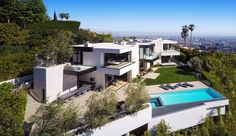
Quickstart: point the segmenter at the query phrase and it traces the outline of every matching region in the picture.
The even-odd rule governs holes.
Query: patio
[[[74,106],[78,106],[81,108],[79,108],[81,113],[83,114],[87,109],[86,102],[89,98],[89,97],[95,93],[101,94],[102,93],[105,91],[114,91],[116,96],[117,96],[118,100],[118,101],[122,101],[125,100],[126,96],[125,95],[125,90],[128,86],[128,82],[126,82],[120,81],[119,85],[119,89],[115,90],[113,89],[109,89],[103,90],[100,92],[94,91],[90,91],[78,96],[73,96],[70,98],[66,100],[65,101],[65,106],[67,106],[71,104],[76,105]],[[113,87],[112,85],[111,87]]]
[[[191,82],[187,82],[193,85],[193,87],[188,87],[186,88],[182,87],[178,87],[175,89],[163,90],[165,89],[161,88],[159,84],[157,85],[155,85],[145,86],[146,90],[147,88],[148,94],[160,93],[169,92],[180,91],[194,89],[205,88],[209,87],[207,86],[201,82],[199,81],[193,81]],[[170,83],[170,85],[174,85],[173,86],[177,84],[178,83]]]

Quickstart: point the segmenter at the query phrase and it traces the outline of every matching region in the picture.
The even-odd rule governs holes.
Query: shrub
[[[25,113],[25,109],[27,100],[27,94],[24,90],[20,90],[15,93],[11,92],[11,89],[15,88],[13,87],[15,86],[9,83],[5,83],[5,84],[0,85],[0,110],[1,108],[0,117],[0,135],[4,136],[4,135],[8,136],[13,135],[23,135],[23,131],[22,127]]]
[[[31,121],[36,124],[36,127],[33,129],[32,134],[33,135],[47,135],[54,136],[61,135],[64,133],[65,133],[70,130],[78,127],[80,123],[80,113],[77,106],[70,105],[67,107],[63,107],[63,105],[62,101],[55,101],[46,105],[42,105],[37,111],[35,115],[32,116]]]
[[[27,31],[22,29],[18,26],[14,24],[6,23],[0,23],[0,45],[20,45],[25,43],[26,41],[27,36],[28,38],[28,33]]]
[[[149,97],[145,88],[143,84],[141,83],[131,83],[128,87],[126,91],[125,92],[127,96],[126,100],[125,101],[125,108],[127,111],[128,112],[133,113],[138,111],[144,108],[146,103],[148,102],[149,98]]]
[[[1,56],[0,63],[0,81],[9,79],[24,75],[29,74],[31,72],[32,72],[34,66],[36,65],[35,56],[31,54],[22,52],[18,52],[20,53],[9,54],[4,56]]]
[[[108,123],[110,118],[116,112],[116,108],[118,101],[117,103],[117,99],[114,93],[110,91],[107,91],[103,94],[94,94],[88,99],[87,104],[88,109],[86,113],[85,112],[85,117],[86,123],[90,125],[92,128],[96,128],[102,126],[107,123]]]
[[[170,130],[169,132],[170,127],[168,126],[164,120],[163,120],[158,124],[157,125],[157,130],[156,135],[159,136],[169,136],[170,134]]]

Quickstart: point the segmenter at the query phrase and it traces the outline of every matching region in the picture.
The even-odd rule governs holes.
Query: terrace
[[[128,52],[120,54],[109,53],[105,53],[104,56],[104,67],[107,68],[116,69],[120,69],[130,65],[134,63],[135,62],[131,60],[131,52]]]

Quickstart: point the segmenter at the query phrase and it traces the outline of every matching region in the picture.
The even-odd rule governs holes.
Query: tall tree
[[[192,33],[195,29],[195,25],[194,24],[190,24],[188,27],[188,29],[189,29],[191,33],[190,38],[190,47],[192,44]]]
[[[53,21],[57,21],[57,15],[54,9],[54,12]]]
[[[21,10],[22,4],[17,0],[1,0],[0,3],[0,21],[3,23],[17,23],[18,19],[20,15],[19,14]]]
[[[65,17],[66,20],[68,20],[70,16],[69,13],[60,13],[59,16],[62,21]]]
[[[70,14],[69,13],[65,13],[65,18],[67,21],[70,17]]]
[[[26,25],[30,23],[34,23],[45,22],[43,21],[47,20],[46,8],[45,5],[44,5],[42,0],[27,0],[25,3],[25,9],[26,13],[25,24],[26,22],[25,26]]]
[[[186,25],[182,26],[182,28],[181,36],[184,40],[184,45],[186,48],[187,44],[187,39],[189,34],[189,30],[187,25]]]

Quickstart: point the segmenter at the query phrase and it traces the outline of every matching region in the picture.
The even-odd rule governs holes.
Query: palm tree
[[[195,27],[195,25],[194,24],[190,24],[188,27],[188,28],[191,32],[190,41],[190,47],[192,44],[192,32],[194,31]]]
[[[184,46],[187,46],[187,39],[189,34],[189,30],[187,25],[183,26],[182,27],[181,37],[184,39]]]

